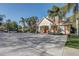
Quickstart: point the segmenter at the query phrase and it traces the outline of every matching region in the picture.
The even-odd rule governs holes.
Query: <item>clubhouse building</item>
[[[64,19],[59,19],[59,17],[57,15],[56,17],[52,19],[47,16],[48,17],[44,17],[38,24],[38,32],[43,33],[48,33],[49,32],[56,33],[69,34],[70,34],[70,28],[72,24],[72,23],[68,21],[70,20]]]

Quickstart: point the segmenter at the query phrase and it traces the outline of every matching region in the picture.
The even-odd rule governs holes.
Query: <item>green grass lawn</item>
[[[70,37],[69,35],[66,43],[66,46],[69,47],[79,49],[79,36],[74,35],[70,35]]]

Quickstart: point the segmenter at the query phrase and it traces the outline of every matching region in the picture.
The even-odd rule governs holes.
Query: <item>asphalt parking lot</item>
[[[67,39],[67,36],[65,35],[55,35],[41,34],[26,33],[0,33],[0,56],[61,56],[63,54],[63,50],[65,43]]]

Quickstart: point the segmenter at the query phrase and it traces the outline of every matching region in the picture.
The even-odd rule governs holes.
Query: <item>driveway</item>
[[[0,55],[3,56],[61,56],[63,54],[63,50],[65,43],[67,39],[67,36],[63,35],[55,35],[41,34],[26,33],[0,33]]]

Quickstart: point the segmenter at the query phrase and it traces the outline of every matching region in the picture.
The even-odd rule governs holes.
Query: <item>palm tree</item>
[[[61,8],[62,11],[63,13],[64,18],[69,11],[70,13],[70,11],[74,6],[76,4],[71,3],[67,3],[69,4],[66,4],[62,7]]]
[[[61,19],[62,21],[63,16],[64,18],[61,8],[57,6],[53,6],[53,8],[47,12],[49,13],[48,16],[54,19],[55,22],[55,17],[58,16],[59,20],[58,22],[60,22]],[[55,34],[55,29],[54,32]],[[55,27],[56,27],[56,26],[55,25]],[[59,26],[58,25],[58,27],[59,27]]]
[[[55,21],[55,17],[58,16],[60,21],[64,16],[61,8],[57,6],[52,6],[54,7],[50,10],[48,10],[49,15],[48,13],[49,17],[54,18]]]
[[[22,23],[23,27],[22,25],[22,31],[25,32],[25,21],[26,23],[25,18],[21,17],[21,20],[18,22]]]
[[[79,30],[78,19],[77,20],[78,16],[78,9],[79,11],[78,3],[76,3],[74,7],[73,11],[75,18],[76,25],[77,31],[77,35],[79,35]]]
[[[59,11],[59,7],[55,6],[52,6],[54,7],[50,10],[48,10],[48,15],[49,17],[54,18],[55,21],[55,15],[56,17]]]
[[[78,3],[69,3],[65,5],[62,9],[63,9],[63,13],[65,14],[68,13],[72,8],[74,17],[75,21],[74,19],[75,26],[77,27],[77,36],[78,34],[78,30],[79,32],[77,21],[78,12],[79,8],[78,7]]]
[[[30,32],[32,32],[33,30],[33,32],[37,31],[36,27],[37,29],[37,23],[36,25],[38,18],[39,17],[33,16],[31,17],[30,17],[26,19],[26,23],[28,24]]]

